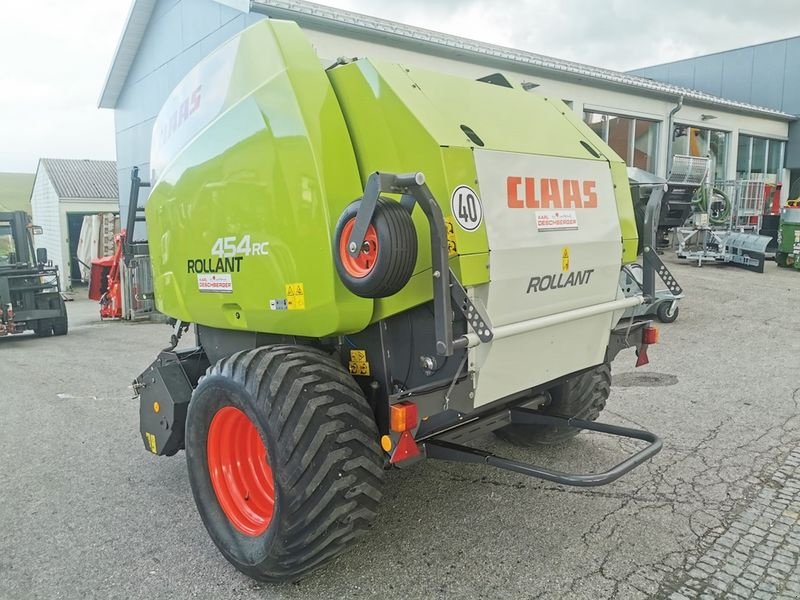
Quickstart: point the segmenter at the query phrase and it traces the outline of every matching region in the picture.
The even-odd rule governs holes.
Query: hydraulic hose
[[[713,188],[709,197],[709,188],[702,186],[695,193],[692,199],[692,204],[699,210],[708,214],[710,223],[716,225],[722,225],[727,224],[731,216],[732,204],[728,195],[718,188]],[[722,202],[722,209],[711,211],[712,205],[718,202]]]

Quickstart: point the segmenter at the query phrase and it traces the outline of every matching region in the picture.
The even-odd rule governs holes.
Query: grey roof
[[[278,18],[293,20],[310,28],[331,31],[348,31],[355,37],[369,38],[404,46],[415,45],[425,52],[448,56],[457,60],[473,60],[500,65],[518,71],[542,74],[587,84],[613,88],[677,101],[681,95],[689,103],[722,108],[735,112],[789,121],[795,119],[794,115],[771,109],[715,96],[706,93],[620,72],[558,59],[534,53],[476,41],[301,0],[250,0],[250,10]],[[129,18],[100,99],[99,107],[111,108],[115,106],[144,33],[155,0],[134,0]]]
[[[92,160],[86,159],[40,159],[39,170],[43,169],[47,174],[59,198],[82,199],[103,199],[116,200],[118,196],[118,183],[116,165],[115,161]]]

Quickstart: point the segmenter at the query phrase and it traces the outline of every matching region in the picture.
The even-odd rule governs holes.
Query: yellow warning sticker
[[[447,216],[445,220],[447,236],[448,253],[449,257],[457,255],[457,245],[454,226],[453,220],[451,216]]]
[[[569,248],[565,246],[562,251],[562,257],[561,261],[562,265],[562,272],[568,272],[570,265],[570,261]]]
[[[154,434],[145,431],[145,436],[149,450],[154,454],[158,454],[157,453],[156,439]]]
[[[366,355],[366,351],[362,350],[350,350],[349,373],[360,376],[370,376],[370,367]]]
[[[292,283],[285,285],[285,288],[287,300],[287,310],[305,310],[305,302],[304,287],[303,283]]]

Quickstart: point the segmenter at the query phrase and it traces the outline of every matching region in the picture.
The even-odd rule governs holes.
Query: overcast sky
[[[624,70],[791,36],[800,35],[800,0],[673,0],[667,3],[644,0],[505,0],[329,0],[322,3],[476,39],[613,69]],[[39,157],[110,159],[115,156],[112,112],[95,108],[130,5],[130,0],[40,0],[35,3],[18,0],[0,0],[0,171],[34,171]]]

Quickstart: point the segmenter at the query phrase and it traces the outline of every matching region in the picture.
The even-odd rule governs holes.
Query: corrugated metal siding
[[[708,94],[718,94],[733,100],[761,106],[791,114],[800,114],[800,87],[796,75],[800,66],[800,37],[796,37],[704,56],[633,70],[631,74],[646,77],[674,85],[689,85]]]
[[[46,171],[58,197],[62,199],[92,199],[105,200],[119,197],[116,177],[116,165],[115,161],[61,159],[41,159],[38,169]]]
[[[46,171],[42,169],[41,164],[37,172],[31,197],[31,206],[33,223],[42,227],[43,233],[35,238],[35,246],[47,248],[48,257],[59,269],[61,277],[62,292],[67,284],[64,279],[65,271],[65,263],[62,251],[62,241],[59,204],[59,199]]]
[[[634,74],[673,84],[686,81],[689,76],[693,87],[711,94],[717,94],[743,102],[764,106],[791,114],[800,115],[800,79],[797,75],[800,71],[800,36],[792,38],[651,67],[630,71]],[[786,157],[786,168],[800,169],[800,126],[795,122],[790,125]]]

